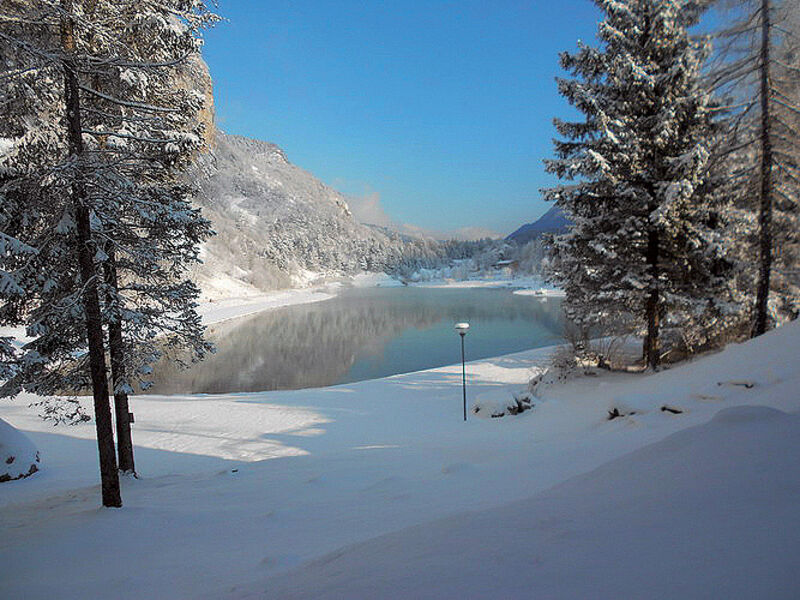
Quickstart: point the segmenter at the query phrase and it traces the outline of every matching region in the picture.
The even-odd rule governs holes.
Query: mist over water
[[[216,354],[187,370],[176,369],[172,364],[157,365],[155,386],[147,393],[223,393],[319,387],[382,377],[460,362],[460,341],[452,326],[459,321],[468,321],[472,325],[466,339],[467,361],[558,343],[563,332],[560,299],[513,295],[509,290],[471,289],[376,288],[346,290],[332,300],[283,308],[220,324],[209,328],[209,336],[218,348]]]

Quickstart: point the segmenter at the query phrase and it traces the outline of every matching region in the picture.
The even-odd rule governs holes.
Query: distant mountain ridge
[[[557,206],[552,206],[547,212],[534,222],[523,225],[505,238],[507,240],[516,242],[520,244],[524,244],[538,238],[547,233],[560,233],[565,232],[570,223],[569,220]]]

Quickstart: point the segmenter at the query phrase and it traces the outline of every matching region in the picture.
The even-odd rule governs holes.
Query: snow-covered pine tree
[[[800,312],[800,146],[800,4],[783,0],[721,0],[716,3],[720,11],[721,30],[716,34],[715,63],[710,74],[710,88],[724,92],[730,99],[730,113],[726,121],[725,143],[717,147],[713,160],[735,166],[728,184],[728,192],[735,200],[739,215],[739,226],[733,233],[738,238],[739,258],[743,268],[739,291],[750,300],[753,317],[752,336],[766,332],[770,322],[785,318],[796,318]]]
[[[202,358],[211,347],[203,340],[203,328],[194,308],[198,291],[186,275],[187,267],[198,260],[199,245],[210,233],[209,224],[191,205],[191,189],[183,183],[183,170],[204,143],[203,123],[197,116],[206,100],[194,84],[200,30],[215,19],[199,2],[174,2],[93,4],[94,11],[103,6],[105,12],[96,16],[108,22],[117,17],[122,30],[110,45],[92,36],[89,47],[94,56],[107,58],[95,67],[88,85],[86,131],[104,165],[106,187],[98,192],[106,200],[99,204],[112,210],[100,215],[105,239],[104,292],[114,390],[120,470],[134,471],[127,396],[136,381],[145,388],[151,367],[165,351],[176,349],[175,360],[192,359]]]
[[[32,308],[62,283],[72,280],[71,293],[54,320],[69,324],[70,317],[83,323],[83,347],[88,347],[88,371],[92,385],[101,475],[102,502],[104,506],[121,506],[121,501],[106,377],[105,348],[94,256],[96,243],[92,235],[92,212],[86,186],[87,159],[81,130],[77,51],[74,27],[75,17],[71,1],[31,4],[10,0],[2,5],[3,46],[0,50],[4,83],[2,105],[10,120],[2,125],[6,148],[3,157],[3,232],[37,251],[28,260],[13,251],[5,253],[3,267],[16,284],[18,292],[3,300],[3,321],[20,322],[33,313]],[[40,352],[23,350],[22,361],[12,381],[24,370],[46,364],[50,359]],[[39,335],[47,333],[48,322],[28,322],[30,334]],[[62,344],[71,336],[68,332],[58,343]],[[46,123],[41,122],[42,117],[54,118]]]
[[[647,366],[657,368],[661,357],[660,332],[662,326],[678,326],[712,320],[725,282],[726,258],[713,195],[707,193],[710,183],[707,163],[715,129],[711,117],[711,99],[700,87],[701,68],[708,51],[706,42],[694,39],[688,31],[702,13],[700,1],[595,0],[605,17],[598,26],[599,49],[581,44],[577,53],[562,53],[561,64],[573,77],[558,80],[559,91],[586,118],[579,122],[554,121],[558,132],[564,139],[554,141],[557,158],[545,162],[548,171],[572,183],[543,191],[547,200],[554,200],[573,224],[565,235],[556,237],[551,251],[552,277],[566,291],[565,312],[584,331],[596,326],[644,333],[643,357]]]
[[[204,98],[186,86],[176,85],[181,68],[199,51],[198,31],[215,19],[201,2],[174,0],[147,2],[81,1],[39,4],[33,12],[24,1],[4,3],[0,18],[7,28],[2,37],[3,78],[8,82],[0,105],[8,118],[0,134],[7,141],[0,160],[4,182],[0,230],[36,249],[32,259],[13,252],[1,257],[9,277],[22,290],[1,308],[3,323],[25,323],[34,340],[23,348],[13,376],[3,388],[7,395],[23,389],[41,393],[83,388],[87,382],[86,362],[90,362],[103,478],[103,505],[120,505],[107,392],[102,324],[107,323],[111,341],[115,392],[124,395],[161,352],[154,347],[188,346],[198,356],[208,350],[195,309],[196,287],[184,277],[187,265],[197,259],[199,242],[209,233],[208,223],[191,207],[189,189],[178,180],[178,169],[202,145],[202,128],[196,116]],[[117,409],[121,459],[130,450],[130,469],[133,465],[127,411]],[[66,80],[63,97],[52,93],[61,79]],[[81,353],[89,340],[89,353]],[[64,123],[69,125],[65,144]]]

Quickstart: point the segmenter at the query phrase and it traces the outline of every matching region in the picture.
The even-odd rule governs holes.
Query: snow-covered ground
[[[219,300],[200,302],[197,313],[202,317],[204,324],[209,325],[255,313],[287,306],[323,301],[334,297],[333,290],[325,288],[311,288],[307,289],[291,289],[266,293],[250,296],[228,298]]]
[[[21,432],[0,418],[0,483],[29,476],[37,472],[40,460],[37,450],[31,441]]]
[[[460,365],[331,388],[217,396],[134,397],[136,458],[141,479],[123,481],[124,509],[100,509],[93,424],[55,428],[39,420],[23,399],[0,402],[0,415],[30,436],[42,455],[41,471],[32,477],[0,486],[0,598],[696,598],[797,598],[800,591],[796,570],[800,547],[800,417],[800,323],[792,323],[753,341],[656,374],[587,376],[550,389],[532,410],[514,418],[461,420]],[[538,350],[468,364],[469,397],[506,396],[521,388],[549,352]],[[608,411],[614,408],[633,415],[608,421]]]

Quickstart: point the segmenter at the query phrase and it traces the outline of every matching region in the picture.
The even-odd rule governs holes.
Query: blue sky
[[[589,0],[380,1],[220,0],[218,12],[228,20],[208,33],[204,53],[214,79],[217,120],[222,130],[277,143],[287,152],[289,159],[347,195],[361,198],[351,203],[372,220],[414,225],[440,233],[477,227],[505,234],[542,214],[549,207],[540,200],[539,188],[554,182],[543,170],[542,159],[551,155],[552,117],[572,114],[567,104],[556,92],[554,77],[560,73],[557,52],[574,49],[578,39],[593,41],[598,13]]]

